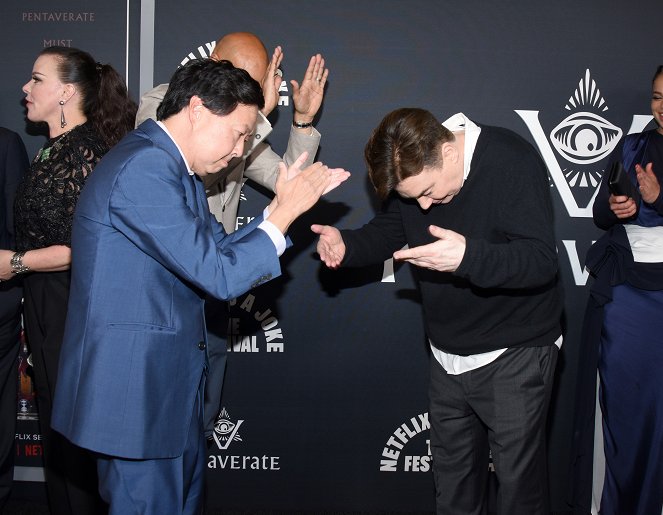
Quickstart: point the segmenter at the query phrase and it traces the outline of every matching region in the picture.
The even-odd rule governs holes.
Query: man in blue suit
[[[280,274],[278,255],[287,247],[284,236],[291,222],[315,203],[322,193],[346,179],[348,174],[316,163],[301,171],[305,153],[288,169],[282,164],[274,200],[254,222],[228,236],[210,214],[201,177],[225,167],[232,158],[242,155],[244,141],[250,137],[264,100],[258,83],[226,61],[197,60],[177,70],[157,113],[158,123],[148,119],[104,156],[89,179],[77,205],[72,234],[72,280],[69,307],[51,426],[76,444],[97,453],[101,496],[110,503],[110,514],[200,514],[203,500],[205,449],[202,427],[202,397],[207,363],[204,306],[204,294],[230,300]]]

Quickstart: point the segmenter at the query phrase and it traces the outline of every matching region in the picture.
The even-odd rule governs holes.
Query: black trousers
[[[50,427],[52,409],[58,370],[58,365],[66,318],[70,279],[69,272],[33,273],[24,277],[24,318],[27,341],[32,354],[40,430],[43,437],[45,476],[51,514],[56,515],[88,514],[97,515],[105,513],[107,509],[98,492],[98,482],[95,461],[90,453],[74,445]]]
[[[498,482],[497,499],[497,515],[548,515],[549,511],[545,430],[553,377],[558,350],[555,345],[543,347],[510,348],[495,361],[483,367],[457,375],[449,375],[433,357],[431,361],[430,402],[431,445],[438,515],[487,515],[488,509],[489,451],[491,454]]]
[[[13,470],[15,450],[15,431],[17,411],[17,395],[18,375],[17,358],[19,350],[20,322],[20,314],[22,292],[14,280],[0,283],[0,514],[10,494],[13,478]]]

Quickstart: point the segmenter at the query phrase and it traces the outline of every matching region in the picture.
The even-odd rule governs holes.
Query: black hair
[[[201,59],[191,61],[178,69],[171,78],[167,92],[157,110],[157,120],[164,120],[178,113],[187,105],[193,96],[199,97],[206,108],[216,115],[226,115],[234,111],[238,104],[255,105],[261,110],[264,105],[264,100],[260,84],[252,78],[245,70],[234,67],[228,60]]]
[[[659,65],[656,70],[656,71],[652,80],[652,83],[655,82],[658,77],[662,74],[663,74],[663,65]]]
[[[109,146],[114,146],[134,125],[137,105],[130,97],[124,80],[110,64],[103,64],[96,62],[90,54],[82,50],[71,47],[54,46],[44,48],[39,55],[53,55],[58,61],[57,69],[59,78],[62,83],[75,85],[81,97],[81,108],[84,114]]]

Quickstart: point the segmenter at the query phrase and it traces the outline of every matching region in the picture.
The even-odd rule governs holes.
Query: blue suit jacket
[[[222,299],[233,298],[281,273],[275,247],[265,232],[256,228],[261,219],[228,236],[209,212],[201,180],[190,176],[177,148],[165,132],[151,119],[128,135],[102,159],[89,178],[77,204],[72,233],[72,283],[51,426],[81,447],[117,457],[145,459],[179,456],[183,450],[197,392],[206,363],[203,299],[205,292]]]

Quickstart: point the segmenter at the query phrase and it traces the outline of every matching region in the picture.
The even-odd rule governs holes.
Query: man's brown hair
[[[401,108],[388,113],[373,131],[365,147],[364,154],[369,176],[379,198],[385,199],[401,181],[422,172],[425,166],[441,165],[440,151],[442,143],[455,140],[453,134],[440,123],[429,111],[418,108]]]

